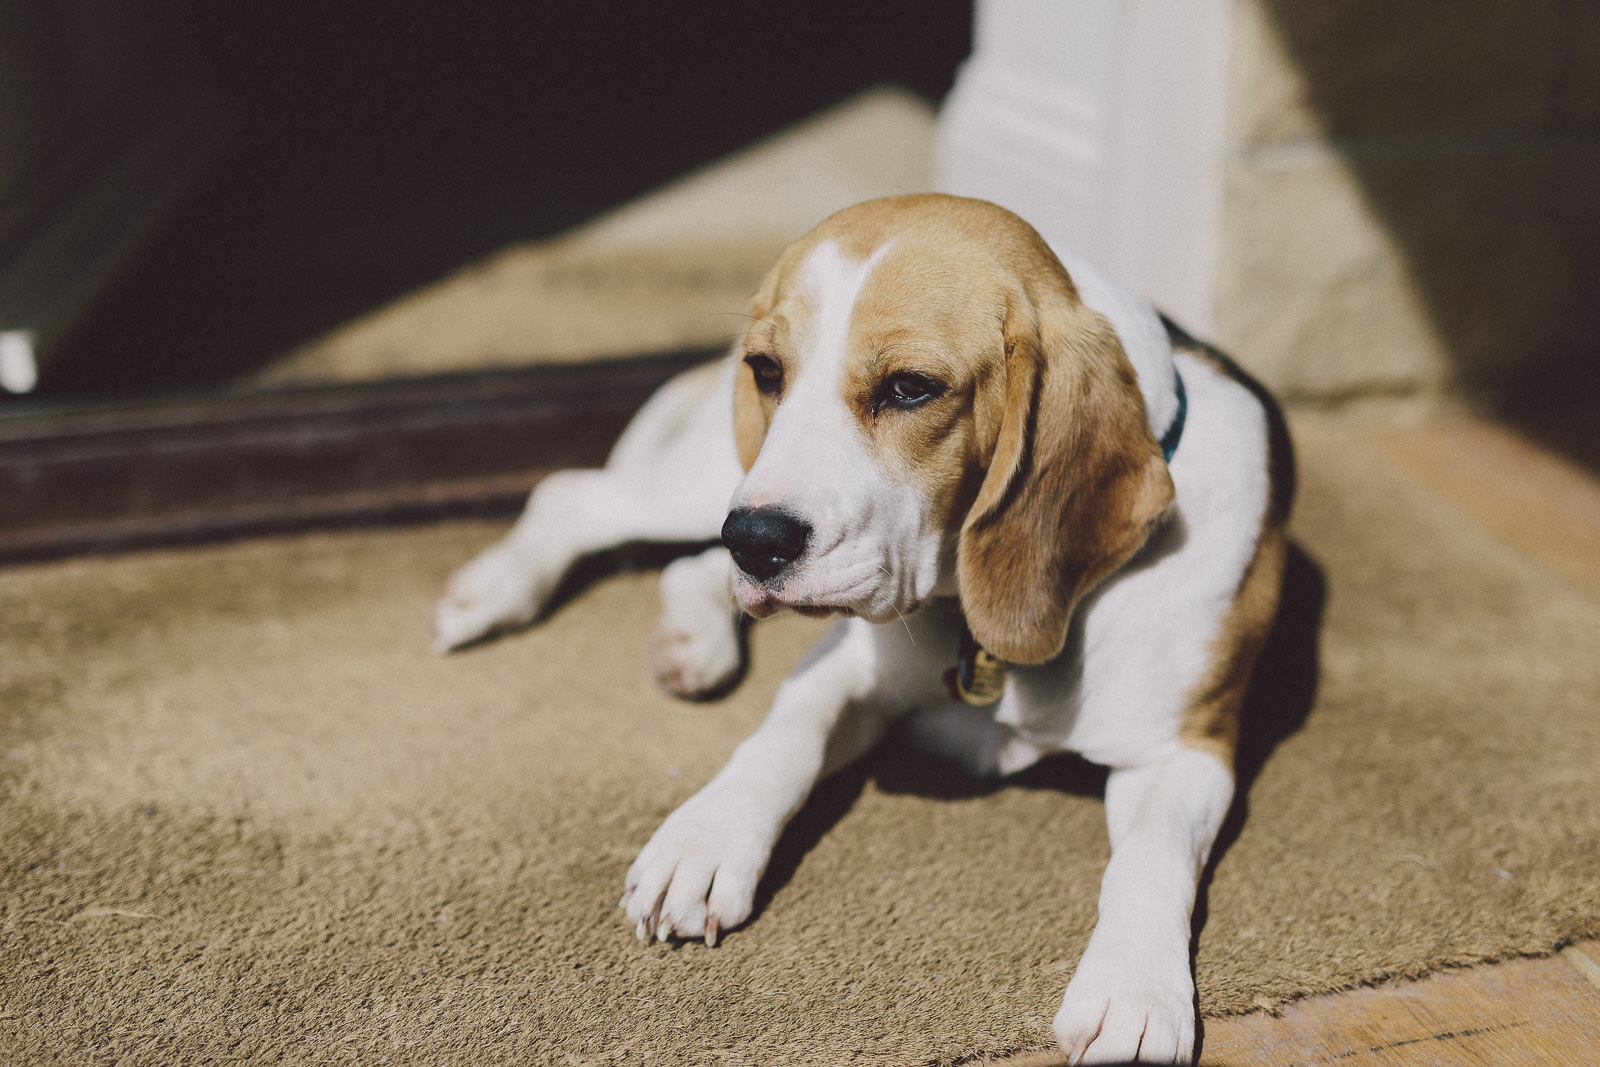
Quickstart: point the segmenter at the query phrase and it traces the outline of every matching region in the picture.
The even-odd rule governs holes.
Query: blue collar
[[[1159,442],[1165,461],[1170,463],[1180,443],[1186,419],[1187,407],[1186,389],[1182,377],[1174,367],[1177,404],[1177,410],[1170,423]]]

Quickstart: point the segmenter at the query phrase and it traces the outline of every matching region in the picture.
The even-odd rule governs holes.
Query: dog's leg
[[[1102,882],[1098,922],[1053,1023],[1056,1037],[1072,1062],[1129,1062],[1190,1063],[1194,1053],[1196,1005],[1190,963],[1191,917],[1199,878],[1234,792],[1232,772],[1213,754],[1180,747],[1165,757],[1140,767],[1112,771],[1106,787],[1106,807],[1113,853]]]
[[[732,592],[730,555],[725,548],[714,547],[698,555],[678,558],[664,568],[660,585],[664,611],[655,633],[652,660],[657,681],[669,692],[690,699],[703,699],[724,690],[737,676],[744,665],[739,633],[741,612]]]
[[[602,470],[561,470],[546,477],[531,493],[527,506],[509,534],[456,573],[435,610],[435,647],[442,651],[460,647],[494,631],[526,623],[541,612],[564,575],[578,558],[631,541],[715,541],[740,472],[734,450],[727,380],[714,365],[686,373],[666,384],[631,421]]]
[[[781,688],[763,725],[737,748],[723,770],[665,820],[628,871],[622,905],[641,938],[703,938],[713,945],[721,932],[743,923],[751,913],[757,886],[781,831],[807,798],[817,781],[863,754],[881,737],[886,723],[872,698],[876,681],[870,624],[854,619],[833,629]]]

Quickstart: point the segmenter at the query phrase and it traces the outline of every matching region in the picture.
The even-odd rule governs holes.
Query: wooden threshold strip
[[[717,354],[698,350],[639,358],[366,384],[234,394],[60,410],[0,418],[0,563],[317,528],[516,512],[531,485],[551,469],[599,465],[630,416],[670,376]]]

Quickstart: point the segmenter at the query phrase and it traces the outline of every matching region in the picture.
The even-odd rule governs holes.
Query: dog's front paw
[[[1195,1049],[1195,1012],[1194,989],[1186,958],[1161,965],[1131,957],[1099,962],[1092,948],[1070,982],[1053,1024],[1054,1034],[1071,1063],[1192,1063]]]
[[[690,699],[707,699],[731,688],[743,670],[740,615],[730,594],[732,560],[725,548],[712,548],[694,556],[679,557],[663,570],[660,584],[664,613],[654,635],[652,658],[655,678],[671,694]]]
[[[702,939],[714,946],[722,932],[745,922],[752,912],[756,889],[771,852],[771,836],[748,817],[748,806],[717,798],[710,786],[674,812],[656,832],[628,871],[622,904],[640,939]]]
[[[654,634],[652,657],[654,673],[659,684],[670,693],[691,700],[707,699],[726,691],[738,678],[744,666],[737,625],[719,617],[696,629],[686,629],[670,620],[664,620]]]
[[[496,631],[524,624],[532,620],[543,606],[549,584],[539,570],[516,549],[503,542],[485,551],[455,573],[449,582],[444,597],[436,604],[434,615],[435,649],[442,652],[458,648]]]

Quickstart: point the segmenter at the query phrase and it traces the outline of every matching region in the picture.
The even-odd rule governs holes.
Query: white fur
[[[1057,250],[1058,258],[1067,270],[1082,302],[1105,317],[1112,325],[1134,369],[1145,398],[1150,429],[1159,441],[1176,414],[1177,402],[1173,373],[1172,349],[1158,314],[1153,306],[1074,254]]]
[[[526,623],[539,616],[572,564],[584,556],[631,541],[691,541],[716,539],[725,515],[728,498],[742,474],[732,446],[731,394],[733,365],[691,371],[668,383],[641,409],[618,440],[604,469],[559,471],[548,476],[531,492],[527,507],[507,537],[455,573],[435,611],[435,648],[456,649],[494,632]]]
[[[1085,1062],[1134,1059],[1185,1063],[1193,1053],[1194,1015],[1188,948],[1196,884],[1232,795],[1232,772],[1214,757],[1178,745],[1180,718],[1254,549],[1268,494],[1265,415],[1246,390],[1196,358],[1174,354],[1154,310],[1072,257],[1065,260],[1085,302],[1111,320],[1130,355],[1158,436],[1176,413],[1172,368],[1180,368],[1189,396],[1188,422],[1171,468],[1177,500],[1145,550],[1080,603],[1062,656],[1042,666],[1016,670],[1001,702],[989,710],[951,704],[939,678],[953,660],[961,613],[952,598],[950,532],[940,529],[917,491],[882,470],[842,401],[839,387],[857,297],[883,251],[856,263],[825,241],[803,267],[810,320],[795,325],[801,357],[753,468],[740,479],[729,420],[735,363],[669,385],[639,414],[602,472],[574,473],[541,484],[512,534],[458,574],[438,612],[439,646],[450,648],[534,616],[576,555],[628,539],[714,538],[728,507],[781,504],[814,524],[811,544],[776,590],[741,577],[732,583],[745,610],[759,617],[788,606],[831,605],[851,610],[782,686],[765,721],[712,780],[664,822],[628,871],[622,904],[640,936],[716,939],[747,919],[773,844],[820,778],[869,750],[892,721],[905,718],[909,736],[980,771],[1010,773],[1050,752],[1072,750],[1111,768],[1106,800],[1113,852],[1102,886],[1099,921],[1054,1022],[1066,1053]],[[657,648],[657,671],[669,688],[692,695],[721,685],[738,667],[737,622],[729,609],[727,553],[716,548],[665,571],[666,614]]]
[[[914,611],[933,594],[947,537],[914,487],[886,475],[839,396],[854,305],[871,272],[894,242],[887,242],[863,263],[847,260],[831,240],[814,249],[801,269],[807,305],[815,309],[811,320],[793,327],[800,355],[798,371],[786,385],[781,417],[772,424],[756,461],[732,498],[732,507],[781,506],[808,519],[814,529],[805,554],[775,588],[736,573],[735,590],[742,608],[757,619],[789,607],[821,606],[845,609],[872,622],[887,622]]]
[[[1261,408],[1244,388],[1191,356],[1177,357],[1189,397],[1189,410],[1180,446],[1170,465],[1177,496],[1169,515],[1139,556],[1086,597],[1075,614],[1064,655],[1041,667],[1018,669],[996,712],[996,721],[1012,728],[1017,736],[1000,751],[997,771],[1007,774],[1026,766],[1044,753],[1066,749],[1110,767],[1138,765],[1175,743],[1176,729],[1190,690],[1206,669],[1218,626],[1253,555],[1259,530],[1253,519],[1265,513],[1269,487],[1264,459],[1268,429]]]
[[[738,608],[731,591],[732,563],[726,548],[714,547],[697,555],[678,558],[664,568],[660,584],[663,609],[654,637],[653,665],[657,681],[667,690],[686,697],[707,697],[718,693],[736,679],[742,668],[742,652],[738,631]]]

